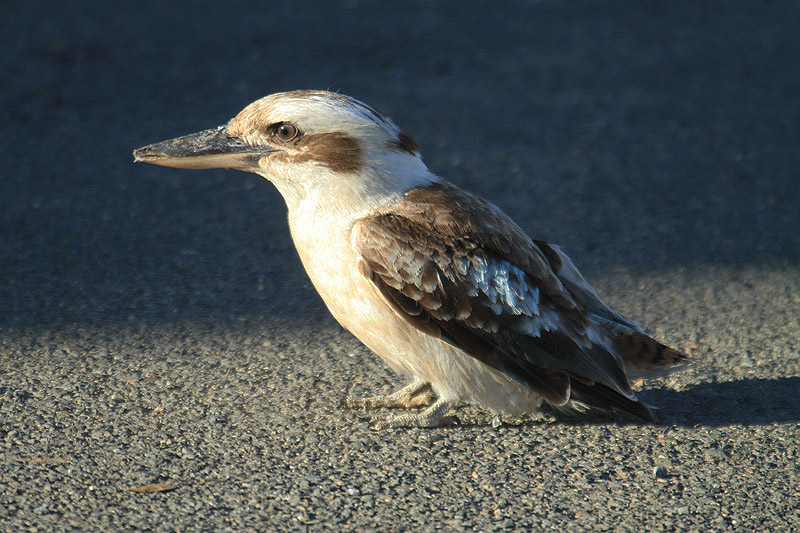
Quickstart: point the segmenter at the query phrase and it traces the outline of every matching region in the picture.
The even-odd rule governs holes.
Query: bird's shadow
[[[701,383],[679,391],[666,388],[644,390],[639,397],[647,403],[657,407],[657,425],[700,426],[717,427],[735,425],[747,426],[777,424],[796,423],[800,422],[800,376],[769,379],[743,379],[734,381]]]

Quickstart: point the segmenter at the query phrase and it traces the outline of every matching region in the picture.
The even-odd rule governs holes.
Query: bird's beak
[[[254,146],[245,142],[241,138],[227,134],[227,127],[223,125],[215,128],[153,144],[134,150],[133,154],[136,162],[144,162],[162,166],[189,169],[229,168],[244,169],[254,166],[259,158],[267,153],[280,151],[268,146]]]

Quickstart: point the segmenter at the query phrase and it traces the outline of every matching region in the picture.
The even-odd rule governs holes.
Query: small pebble
[[[669,476],[667,469],[663,466],[654,467],[653,474],[656,479],[663,480],[667,479]]]

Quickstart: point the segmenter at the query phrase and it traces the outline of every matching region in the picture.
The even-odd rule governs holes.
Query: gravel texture
[[[797,2],[602,1],[477,3],[368,1],[285,3],[255,8],[251,1],[195,2],[16,2],[3,6],[0,108],[0,459],[0,531],[228,530],[483,531],[505,530],[636,531],[797,530],[800,526],[800,8]],[[370,413],[339,409],[344,394],[386,393],[403,382],[332,320],[306,278],[287,233],[284,204],[270,185],[256,176],[228,171],[183,171],[132,164],[132,148],[223,123],[249,102],[272,91],[330,87],[380,108],[415,135],[432,170],[497,203],[534,236],[560,243],[610,304],[641,322],[655,336],[691,354],[696,365],[670,380],[643,383],[642,397],[659,407],[660,422],[651,426],[595,414],[572,418],[550,415],[507,421],[495,430],[486,412],[466,407],[454,411],[456,425],[432,430],[369,430]]]

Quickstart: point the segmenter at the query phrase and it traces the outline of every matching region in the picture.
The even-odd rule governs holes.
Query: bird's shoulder
[[[400,199],[358,221],[358,229],[365,236],[375,232],[390,238],[433,251],[438,249],[464,253],[480,250],[503,258],[536,275],[546,274],[549,268],[545,257],[520,227],[495,206],[486,200],[446,182],[438,181],[423,187],[411,189]]]
[[[492,322],[503,317],[540,316],[543,305],[552,313],[562,315],[579,329],[585,328],[585,317],[553,268],[559,260],[557,248],[532,239],[502,211],[488,201],[446,182],[437,182],[427,186],[410,190],[399,200],[357,221],[353,233],[353,244],[359,256],[362,273],[410,298],[414,303],[443,318],[464,317],[468,310],[474,317],[487,308]]]

